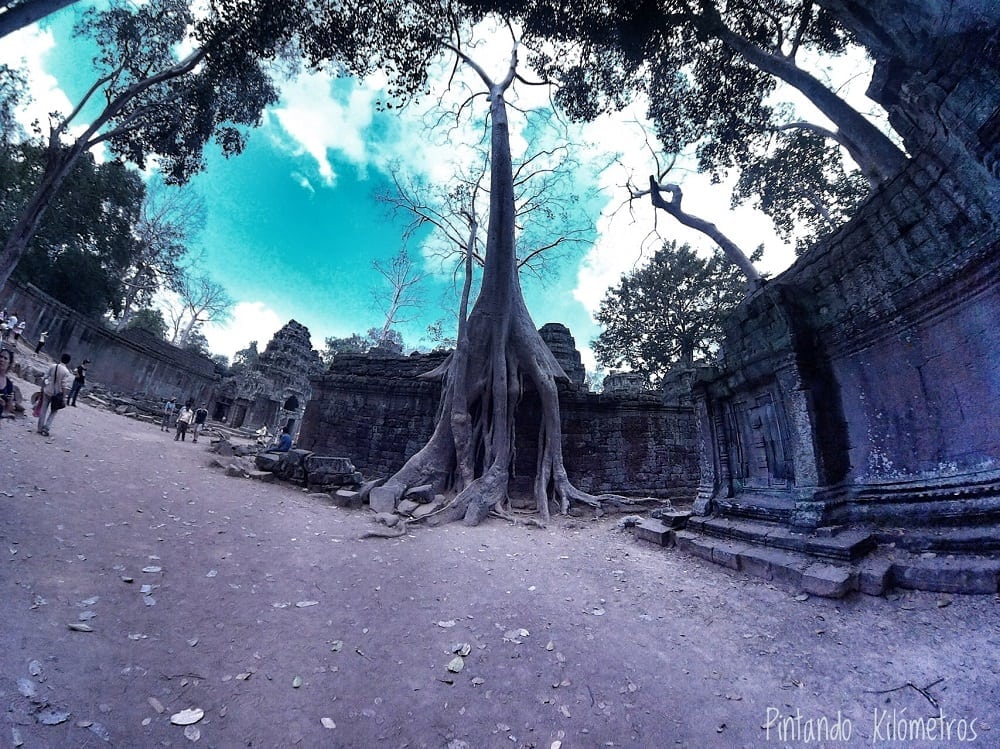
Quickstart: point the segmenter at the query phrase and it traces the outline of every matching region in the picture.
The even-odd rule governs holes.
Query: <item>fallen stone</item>
[[[643,518],[634,525],[636,538],[662,546],[667,546],[671,544],[671,535],[670,530],[664,523],[653,519]]]
[[[403,492],[404,487],[397,483],[391,482],[372,489],[369,495],[369,506],[376,512],[386,512],[390,513],[395,510],[396,504]]]
[[[359,492],[345,489],[340,489],[332,494],[332,499],[334,504],[340,507],[350,507],[355,508],[360,507],[363,503]]]
[[[246,474],[243,468],[235,464],[229,464],[226,468],[226,475],[232,477],[238,477],[242,478],[246,476]]]
[[[352,474],[357,470],[348,458],[340,457],[322,456],[311,454],[304,461],[304,465],[311,477],[314,473],[318,475],[325,474]]]
[[[435,500],[426,504],[420,504],[412,513],[412,517],[418,519],[426,516],[434,512],[439,509],[444,505],[444,501]]]
[[[409,499],[403,499],[396,508],[396,512],[403,515],[412,515],[415,510],[420,506],[420,504]]]
[[[269,471],[250,471],[246,475],[252,479],[261,481],[267,483],[275,482],[277,477],[276,478],[275,474]]]
[[[692,514],[690,511],[680,511],[672,510],[655,510],[650,514],[653,518],[657,519],[667,527],[671,529],[680,529],[685,527]]]
[[[429,503],[433,501],[435,497],[432,485],[427,484],[413,487],[406,491],[404,497],[412,501],[423,504]]]

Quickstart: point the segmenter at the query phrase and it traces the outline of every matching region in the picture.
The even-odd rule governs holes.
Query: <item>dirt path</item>
[[[1000,599],[903,592],[886,598],[798,599],[786,590],[635,541],[614,528],[614,520],[558,520],[543,530],[491,521],[477,528],[420,529],[401,539],[358,539],[371,526],[368,512],[333,508],[293,487],[229,478],[209,464],[208,444],[179,443],[153,426],[97,409],[82,402],[58,414],[49,439],[34,433],[32,420],[5,421],[0,431],[0,695],[4,708],[0,747],[182,746],[249,747],[561,747],[704,747],[815,746],[839,724],[847,741],[825,741],[825,746],[955,746],[975,735],[977,746],[1000,746]],[[906,726],[951,730],[951,741],[891,742],[898,718],[917,719]],[[205,711],[193,728],[171,725],[171,716],[190,707]],[[458,674],[446,669],[463,643],[470,649]]]

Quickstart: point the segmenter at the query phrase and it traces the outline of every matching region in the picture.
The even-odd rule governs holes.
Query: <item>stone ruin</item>
[[[876,190],[851,221],[749,297],[727,323],[722,361],[699,372],[693,386],[700,427],[700,483],[695,509],[702,515],[672,537],[683,548],[723,564],[838,596],[853,589],[877,594],[890,585],[947,591],[996,593],[1000,584],[1000,383],[996,362],[1000,359],[1000,238],[1000,31],[996,27],[922,39],[919,60],[880,59],[871,94],[886,106],[912,157],[904,172]],[[903,23],[886,34],[910,33]],[[807,572],[818,564],[825,568],[818,577]]]
[[[698,478],[697,430],[691,398],[682,403],[651,391],[599,394],[589,392],[584,385],[585,372],[572,336],[564,325],[551,323],[540,328],[541,335],[571,379],[559,385],[565,464],[577,487],[592,493],[615,492],[629,496],[660,498],[689,503],[696,493]],[[323,455],[346,455],[366,477],[387,479],[426,442],[432,432],[439,399],[439,384],[419,379],[419,375],[438,367],[446,353],[399,356],[338,355],[329,369],[312,380],[312,394],[299,435],[298,447]],[[530,494],[540,410],[535,392],[525,391],[517,412],[515,477],[511,480],[512,500],[534,506]]]
[[[292,319],[278,331],[260,354],[256,366],[223,380],[217,388],[211,414],[213,420],[222,421],[235,428],[243,427],[254,429],[264,424],[272,435],[288,425],[293,436],[312,394],[310,378],[323,370],[318,352],[312,348],[309,329]]]

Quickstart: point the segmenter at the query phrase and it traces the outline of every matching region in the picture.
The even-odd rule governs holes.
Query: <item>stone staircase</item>
[[[727,568],[770,580],[796,591],[837,599],[853,591],[879,596],[892,587],[956,593],[997,593],[1000,589],[1000,525],[973,528],[873,529],[844,526],[823,527],[812,533],[796,533],[780,522],[747,516],[698,517],[676,511],[668,517],[642,520],[635,525],[636,538],[659,545],[672,547]]]

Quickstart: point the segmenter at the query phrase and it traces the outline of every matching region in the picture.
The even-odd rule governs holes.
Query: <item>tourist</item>
[[[168,431],[171,426],[171,419],[174,413],[176,404],[176,398],[171,397],[165,404],[163,410],[163,415],[161,425],[161,431]]]
[[[255,432],[256,438],[256,443],[261,446],[267,445],[270,437],[268,429],[265,423]]]
[[[15,344],[18,342],[26,327],[26,322],[22,320],[14,327],[13,332]]]
[[[278,441],[266,449],[269,452],[286,452],[290,450],[292,445],[292,439],[289,427],[286,425],[283,429]]]
[[[208,414],[207,405],[203,403],[194,413],[193,430],[193,442],[197,442],[199,433],[204,429]]]
[[[73,384],[68,399],[68,404],[75,407],[77,406],[77,398],[80,391],[84,385],[87,369],[86,365],[90,363],[90,359],[84,359],[82,363],[76,368]]]
[[[35,354],[39,354],[44,346],[48,336],[48,331],[43,331],[40,335],[34,351]]]
[[[71,356],[65,352],[61,357],[60,362],[54,365],[48,372],[42,390],[41,406],[39,412],[37,432],[45,436],[49,436],[49,431],[56,411],[65,406],[65,400],[73,375],[68,366],[71,360]]]
[[[12,350],[6,349],[0,349],[0,419],[8,417],[12,418],[14,414],[15,400],[15,393],[13,384],[8,374],[13,364],[14,354]]]
[[[16,312],[14,312],[5,321],[5,327],[3,331],[3,340],[6,341],[11,336],[14,329],[18,324],[19,320]]]
[[[188,426],[194,414],[185,403],[180,409],[176,419],[176,428],[175,441],[186,441],[186,435]]]

